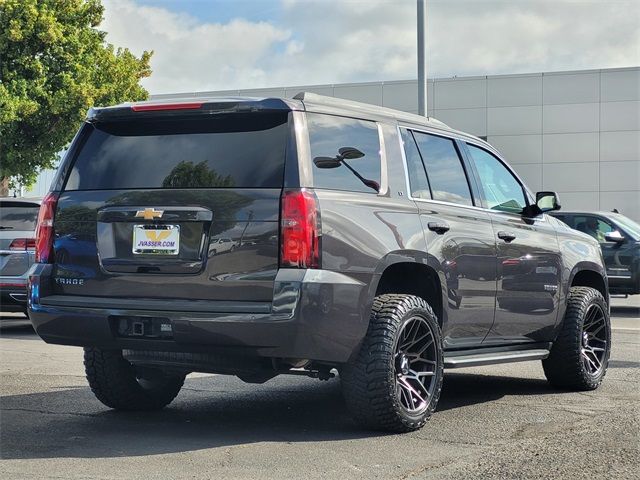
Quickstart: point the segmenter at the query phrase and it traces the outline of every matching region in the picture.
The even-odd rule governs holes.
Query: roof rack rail
[[[448,125],[432,117],[424,117],[414,114],[385,107],[334,97],[317,94],[316,93],[301,91],[292,98],[304,102],[316,103],[315,104],[334,107],[346,107],[358,110],[369,111],[375,111],[393,117],[399,118],[408,116],[417,117],[433,125],[451,129]]]

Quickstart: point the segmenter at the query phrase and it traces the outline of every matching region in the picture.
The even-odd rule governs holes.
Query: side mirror
[[[314,158],[313,161],[316,167],[323,169],[330,169],[339,167],[341,164],[341,159],[334,157],[324,157],[320,156]]]
[[[536,192],[536,204],[540,211],[541,212],[546,212],[551,211],[560,210],[561,207],[557,193],[549,191]]]
[[[625,241],[625,238],[619,231],[616,230],[605,233],[604,237],[607,242],[621,243]]]

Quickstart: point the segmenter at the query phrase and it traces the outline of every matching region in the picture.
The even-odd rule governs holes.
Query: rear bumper
[[[47,295],[41,290],[49,281],[51,265],[35,264],[30,275],[29,297],[29,316],[37,333],[48,343],[119,349],[188,352],[229,352],[273,358],[299,358],[334,363],[344,363],[359,345],[367,330],[369,305],[368,284],[343,274],[324,270],[280,269],[275,280],[273,303],[255,302],[198,302],[99,298]],[[153,317],[166,319],[171,323],[173,338],[169,340],[125,337],[119,336],[114,328],[114,317]]]
[[[22,278],[8,280],[7,278],[0,277],[0,312],[25,312],[27,308],[27,289],[26,278],[22,279]]]

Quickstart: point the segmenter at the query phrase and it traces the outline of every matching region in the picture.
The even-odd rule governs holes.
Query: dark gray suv
[[[605,376],[611,344],[607,283],[599,244],[544,213],[559,208],[556,195],[547,191],[533,196],[496,151],[485,142],[433,120],[388,109],[304,93],[292,99],[194,98],[181,101],[147,102],[92,109],[73,142],[42,205],[37,234],[36,262],[30,273],[29,311],[35,329],[46,342],[84,346],[87,379],[97,398],[109,407],[126,410],[160,409],[176,397],[187,374],[194,371],[236,375],[247,382],[262,383],[279,374],[295,374],[327,379],[339,372],[347,404],[356,420],[367,427],[404,432],[421,427],[437,407],[444,369],[540,359],[549,382],[560,389],[595,390]],[[228,239],[233,248],[218,248],[221,239]]]

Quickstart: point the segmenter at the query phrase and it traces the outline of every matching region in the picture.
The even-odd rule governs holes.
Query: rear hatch
[[[0,201],[0,274],[2,286],[11,286],[15,281],[8,277],[23,277],[34,260],[35,234],[35,229],[39,206],[37,202],[7,199]],[[15,284],[22,284],[27,281],[22,279]]]
[[[278,265],[279,247],[279,211],[289,130],[287,110],[274,110],[248,113],[220,113],[204,115],[163,115],[155,112],[133,113],[121,118],[87,123],[76,140],[79,147],[66,166],[66,179],[58,200],[54,224],[54,283],[51,294],[128,299],[123,305],[137,305],[135,299],[148,299],[183,305],[186,310],[197,304],[186,301],[271,302]]]

